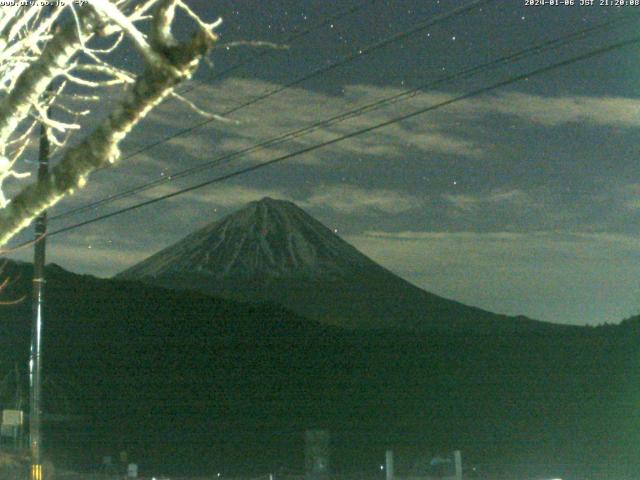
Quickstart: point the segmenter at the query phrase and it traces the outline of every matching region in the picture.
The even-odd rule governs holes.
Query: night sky
[[[500,313],[519,314],[553,322],[577,324],[616,322],[640,311],[640,163],[638,157],[640,49],[636,44],[549,72],[242,176],[50,238],[47,259],[73,271],[108,277],[251,201],[267,196],[292,200],[383,266],[430,292]],[[58,204],[52,215],[235,151],[361,106],[566,34],[625,17],[632,19],[590,33],[548,52],[508,64],[467,79],[449,80],[408,100],[319,130],[307,135],[81,214],[50,222],[52,230],[291,152],[562,60],[638,35],[640,7],[579,6],[526,6],[524,0],[495,1],[407,37],[229,115],[234,122],[214,122],[126,160],[117,167],[94,174],[84,190]],[[211,54],[212,66],[202,65],[194,80],[178,89],[200,107],[219,114],[400,32],[411,29],[470,1],[407,1],[193,0],[188,3],[206,19],[223,18],[220,46]],[[125,154],[204,120],[178,101],[168,100],[145,120],[123,144]],[[271,50],[250,61],[264,50],[245,46],[226,48],[225,43],[254,39],[288,45],[288,49]],[[288,43],[287,39],[334,16],[342,17]],[[31,251],[13,253],[14,258],[30,258]],[[136,65],[123,50],[121,63]],[[240,61],[246,64],[221,76]],[[349,16],[340,13],[361,5]]]

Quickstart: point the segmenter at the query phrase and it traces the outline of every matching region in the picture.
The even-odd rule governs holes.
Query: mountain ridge
[[[470,335],[468,330],[437,335],[383,330],[344,330],[303,318],[277,305],[237,303],[196,292],[162,288],[137,281],[120,281],[75,274],[54,266],[47,269],[43,346],[45,364],[45,408],[47,412],[81,414],[87,419],[70,424],[45,424],[48,451],[56,458],[70,458],[94,468],[105,455],[127,450],[132,460],[183,476],[226,471],[252,477],[282,465],[301,470],[303,431],[310,428],[327,428],[332,434],[332,460],[337,471],[377,465],[383,438],[385,448],[413,444],[411,455],[453,447],[462,449],[469,462],[584,462],[584,458],[637,459],[636,423],[633,372],[638,371],[638,325],[560,330],[558,335],[520,329],[514,336]],[[0,299],[9,301],[26,296],[25,301],[0,308],[0,366],[11,370],[15,362],[26,370],[29,352],[32,265],[7,262],[3,274],[12,280]],[[68,400],[49,404],[61,391],[52,389],[62,379]],[[587,478],[574,472],[561,478]],[[65,404],[70,412],[58,410]]]
[[[235,213],[210,224],[119,274],[115,277],[138,276],[154,276],[169,271],[174,272],[181,269],[221,277],[229,276],[270,277],[311,276],[315,275],[328,276],[344,273],[344,265],[340,268],[335,264],[338,257],[344,264],[346,259],[356,267],[371,266],[376,264],[291,202],[266,197],[259,201],[251,202]],[[171,261],[179,264],[170,265]]]
[[[373,261],[293,203],[267,197],[251,202],[241,209],[196,231],[117,275],[115,279],[136,279],[168,288],[194,290],[215,296],[244,301],[270,301],[280,304],[302,316],[323,322],[350,328],[396,328],[412,330],[438,330],[445,329],[515,333],[520,329],[558,329],[559,325],[530,319],[521,315],[513,317],[494,313],[439,296],[421,289]]]

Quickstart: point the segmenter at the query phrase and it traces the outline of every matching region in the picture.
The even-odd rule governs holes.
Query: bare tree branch
[[[4,244],[41,212],[86,183],[89,173],[117,161],[120,155],[118,145],[146,115],[165,98],[173,93],[179,83],[191,77],[201,60],[213,46],[217,38],[213,30],[220,22],[209,24],[199,21],[195,22],[197,30],[189,42],[179,43],[170,35],[175,8],[184,8],[189,16],[196,15],[180,1],[165,0],[145,3],[160,3],[153,17],[151,41],[147,43],[130,20],[114,11],[115,5],[105,0],[95,0],[96,8],[135,41],[146,63],[145,72],[136,77],[121,103],[79,144],[67,150],[62,159],[43,180],[25,187],[0,212],[0,245]],[[19,124],[18,117],[26,117],[32,105],[38,106],[39,98],[54,77],[65,73],[64,65],[81,47],[76,25],[67,25],[47,46],[40,57],[24,71],[25,79],[16,83],[15,87],[0,105],[0,142],[8,137]],[[89,35],[99,28],[93,16],[84,11],[78,12],[79,26]],[[48,119],[41,106],[36,108],[41,118],[60,131],[68,131],[76,125]],[[104,69],[104,65],[94,71],[114,75],[122,80],[131,80],[124,71]],[[0,182],[9,175],[15,176],[15,172],[3,174],[0,164]]]

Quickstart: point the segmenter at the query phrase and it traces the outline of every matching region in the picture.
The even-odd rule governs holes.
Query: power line
[[[141,192],[165,183],[214,167],[250,152],[267,148],[298,137],[322,127],[332,125],[350,119],[391,104],[411,98],[421,93],[425,89],[433,88],[441,84],[467,78],[504,64],[521,60],[554,49],[561,48],[575,38],[579,38],[595,31],[607,28],[640,17],[639,13],[619,19],[615,19],[562,36],[551,39],[519,51],[479,65],[436,79],[436,80],[362,106],[350,111],[342,113],[291,132],[277,136],[255,145],[227,154],[205,163],[171,174],[166,177],[149,182],[76,208],[71,209],[49,218],[55,220],[76,214]]]
[[[494,0],[474,0],[466,5],[454,9],[437,16],[429,21],[411,29],[393,35],[371,45],[363,48],[339,61],[328,65],[280,86],[245,103],[232,108],[220,114],[224,116],[256,103],[312,78],[339,67],[347,63],[404,38],[449,19],[466,13]],[[207,119],[147,145],[122,157],[121,161],[129,159],[173,139],[191,132],[216,120],[212,118]],[[52,220],[72,214],[69,212],[64,212],[49,218]],[[114,197],[109,197],[105,200],[111,201]],[[92,207],[79,207],[84,209]],[[74,209],[75,214],[79,209]],[[117,193],[115,197],[120,197]]]
[[[50,232],[48,237],[79,228],[83,226],[103,220],[204,187],[212,184],[221,182],[286,160],[363,134],[368,133],[422,114],[442,108],[467,99],[481,95],[511,84],[550,72],[569,65],[628,46],[640,43],[640,36],[638,36],[603,47],[588,52],[571,58],[512,77],[452,98],[448,100],[399,116],[327,141],[304,148],[294,152],[283,155],[262,163],[241,169],[189,187],[126,207],[107,214]]]
[[[315,70],[310,73],[279,86],[242,104],[236,106],[219,114],[219,116],[225,116],[259,102],[312,78],[328,72],[344,65],[354,60],[365,56],[392,43],[396,42],[451,18],[457,17],[494,0],[475,0],[466,5],[437,16],[431,20],[411,29],[400,32],[373,44],[362,48],[338,61]],[[157,141],[146,145],[124,156],[120,160],[126,160],[180,136],[193,131],[216,120],[215,118],[209,118]]]

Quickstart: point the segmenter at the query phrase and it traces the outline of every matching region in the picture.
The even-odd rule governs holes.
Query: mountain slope
[[[44,406],[45,412],[82,415],[76,423],[45,424],[46,453],[75,464],[97,465],[103,456],[127,449],[133,460],[185,472],[219,468],[223,457],[229,466],[237,469],[257,440],[249,438],[268,428],[302,430],[318,417],[314,391],[323,391],[327,379],[334,377],[332,361],[317,352],[336,334],[275,305],[248,305],[191,292],[172,291],[136,282],[107,280],[72,273],[53,265],[47,267],[43,332]],[[23,302],[0,306],[0,379],[13,370],[14,362],[26,377],[30,334],[32,265],[8,261],[1,275],[12,282],[0,297],[1,302],[25,297]],[[0,409],[13,407],[14,394],[0,385]],[[222,431],[229,446],[210,434]],[[250,446],[231,447],[240,440]],[[257,454],[254,459],[259,466],[264,457]],[[274,442],[274,448],[282,448],[282,442]]]
[[[219,278],[258,278],[263,281],[284,278],[330,279],[350,275],[362,269],[379,268],[375,263],[344,241],[315,219],[290,202],[265,198],[258,202],[252,202],[239,211],[207,226],[123,272],[119,277],[158,277],[169,273],[184,272],[203,274]]]
[[[301,315],[324,322],[348,327],[393,328],[416,330],[472,330],[486,333],[499,331],[513,333],[527,329],[557,329],[562,328],[523,318],[498,315],[434,295],[418,288],[372,261],[293,203],[265,198],[195,232],[118,275],[119,279],[138,279],[170,288],[190,289],[217,296],[246,301],[270,301],[278,303]]]
[[[400,332],[348,331],[301,318],[277,306],[240,304],[192,292],[169,290],[133,281],[115,281],[74,274],[59,268],[47,268],[43,344],[46,412],[63,413],[64,404],[84,419],[75,424],[45,425],[46,453],[94,467],[106,456],[126,450],[148,478],[160,471],[191,476],[221,472],[255,477],[282,467],[300,473],[303,463],[303,430],[310,428],[328,428],[332,436],[332,463],[336,471],[369,472],[372,478],[385,448],[398,448],[397,466],[412,466],[418,456],[461,448],[468,463],[570,464],[573,476],[562,474],[562,478],[598,478],[575,471],[581,464],[588,469],[593,461],[623,463],[638,459],[637,378],[639,353],[638,326],[570,330],[560,335],[521,334],[499,338],[476,335],[424,335]],[[31,303],[27,301],[0,307],[0,368],[11,370],[16,361],[24,373],[29,349]],[[31,265],[9,263],[2,274],[13,281],[0,301],[30,295]]]

